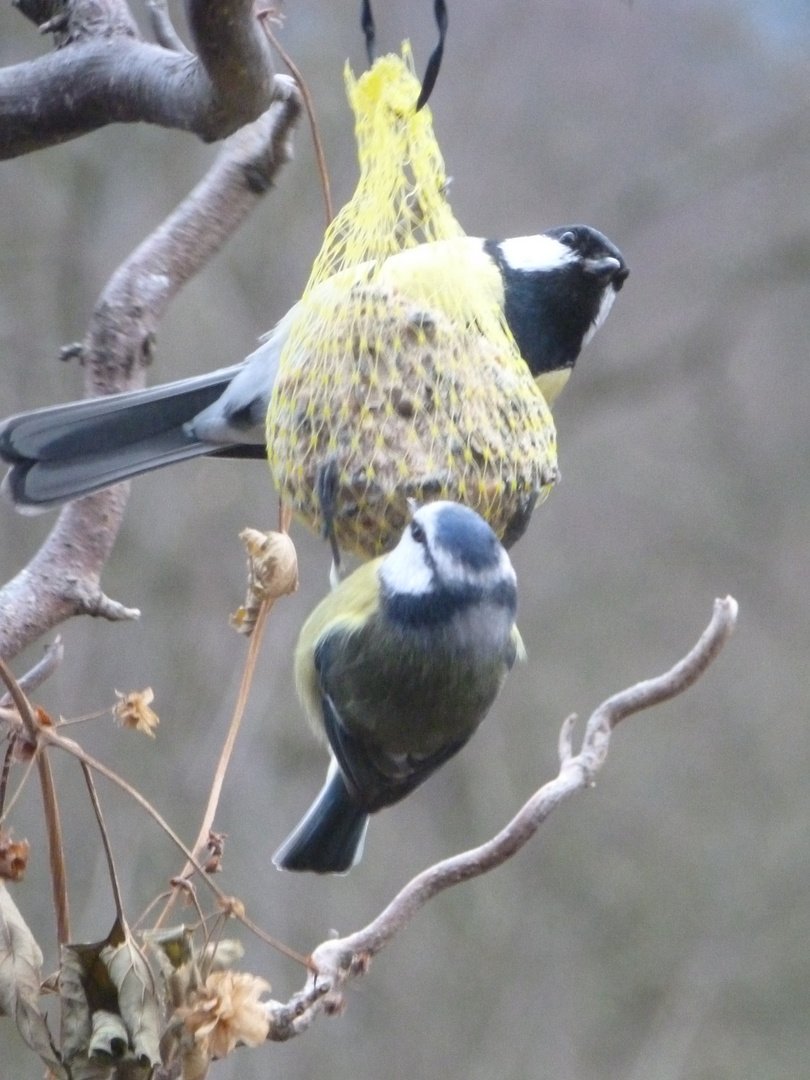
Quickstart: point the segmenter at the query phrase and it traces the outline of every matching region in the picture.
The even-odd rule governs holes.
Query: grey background
[[[554,769],[558,727],[571,710],[584,715],[613,690],[666,668],[701,632],[715,596],[732,592],[741,602],[740,629],[717,664],[689,695],[625,725],[595,790],[558,810],[535,841],[504,869],[435,901],[348,993],[348,1012],[287,1045],[240,1052],[213,1071],[216,1077],[557,1078],[572,1080],[771,1080],[808,1074],[808,643],[810,639],[808,353],[810,305],[810,19],[803,1],[555,0],[451,1],[448,50],[432,103],[457,215],[469,233],[505,237],[582,219],[606,231],[622,248],[633,271],[626,288],[556,409],[563,479],[514,553],[529,663],[516,671],[473,744],[405,804],[373,821],[363,864],[347,878],[324,880],[276,873],[268,859],[320,786],[324,763],[294,700],[290,660],[298,626],[324,590],[328,556],[317,540],[297,527],[303,586],[274,613],[216,825],[229,834],[222,887],[242,898],[254,919],[299,950],[366,923],[413,873],[432,861],[490,836]],[[153,685],[162,722],[155,744],[98,720],[77,730],[85,746],[134,781],[189,841],[194,836],[237,687],[245,645],[226,625],[244,590],[240,528],[273,526],[277,503],[264,466],[201,461],[139,480],[103,585],[113,597],[143,610],[139,624],[113,626],[82,619],[63,628],[68,659],[37,699],[50,711],[72,717],[110,705],[117,690]],[[0,407],[3,414],[77,396],[81,373],[56,361],[59,346],[81,337],[94,301],[115,266],[196,182],[217,151],[175,131],[114,126],[77,142],[0,165]],[[160,330],[154,381],[237,361],[300,294],[322,233],[322,208],[309,137],[301,127],[294,161],[251,221],[175,303]],[[351,123],[341,84],[344,57],[363,67],[357,2],[290,3],[284,42],[306,75],[316,101],[338,205],[351,193],[356,173]],[[105,936],[114,915],[94,824],[74,762],[58,761],[76,939]],[[132,919],[182,864],[154,826],[116,790],[100,785]],[[37,792],[33,783],[11,821],[34,845],[29,874],[13,894],[55,966],[54,934]],[[383,49],[410,35],[421,68],[434,41],[430,3],[374,4]],[[30,557],[51,523],[0,509],[0,571],[9,577]],[[11,64],[48,48],[7,4],[0,8],[0,61]],[[270,978],[282,998],[301,985],[301,970],[245,936],[247,968]],[[42,1074],[7,1020],[0,1022],[0,1077],[26,1080]]]

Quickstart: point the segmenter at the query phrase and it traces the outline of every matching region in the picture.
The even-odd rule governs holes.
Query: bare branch
[[[115,607],[102,593],[99,584],[100,574],[112,550],[123,514],[128,490],[124,485],[69,505],[61,513],[54,528],[30,563],[0,590],[0,654],[9,660],[39,637],[74,615],[95,614],[109,616],[115,612],[124,617],[138,617],[135,610]]]
[[[21,5],[28,16],[38,20],[47,11],[53,13],[43,28],[56,34],[57,52],[0,70],[0,158],[9,158],[69,140],[113,122],[146,122],[193,132],[208,142],[224,138],[265,111],[273,100],[273,73],[271,52],[254,18],[252,0],[187,0],[188,20],[198,55],[182,50],[160,30],[161,45],[141,41],[124,0],[53,0],[47,5],[35,1]]]
[[[381,914],[367,926],[351,935],[322,942],[309,957],[315,972],[302,990],[287,1003],[270,1002],[268,1008],[271,1019],[270,1039],[282,1041],[307,1029],[319,1013],[338,1011],[342,1005],[341,987],[348,979],[364,974],[373,956],[388,944],[429,900],[447,888],[490,871],[512,857],[531,838],[553,809],[574,793],[592,785],[596,774],[605,762],[612,730],[625,717],[679,695],[694,684],[716,657],[736,625],[738,606],[732,596],[715,602],[712,620],[693,649],[664,675],[637,684],[609,698],[594,711],[587,725],[579,754],[572,754],[573,716],[565,719],[559,739],[560,769],[557,777],[540,788],[499,834],[479,847],[444,860],[424,871],[408,883]]]
[[[260,118],[231,137],[207,175],[168,218],[132,254],[113,275],[97,303],[82,350],[87,394],[112,393],[143,386],[143,368],[150,360],[160,319],[179,289],[215,255],[269,189],[276,174],[289,158],[291,134],[301,110],[299,94],[289,76],[279,76],[274,83],[275,102]],[[85,614],[116,620],[138,618],[138,612],[108,599],[100,589],[100,576],[113,547],[126,505],[128,485],[122,485],[65,506],[44,545],[28,566],[0,591],[0,656],[10,659],[39,636],[74,615]]]
[[[172,23],[166,2],[166,0],[145,0],[145,4],[154,36],[157,43],[165,48],[178,52],[189,52],[177,33]]]
[[[60,635],[57,635],[52,643],[46,647],[45,652],[41,660],[18,680],[18,684],[21,691],[28,696],[48,679],[61,664],[64,658],[64,646]],[[11,694],[7,691],[0,699],[0,709],[7,708],[12,702]]]

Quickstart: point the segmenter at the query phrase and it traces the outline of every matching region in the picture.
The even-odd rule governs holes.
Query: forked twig
[[[480,846],[437,863],[412,879],[371,923],[346,937],[324,941],[309,957],[314,972],[303,989],[287,1003],[272,1002],[267,1006],[271,1019],[270,1040],[285,1040],[307,1029],[319,1013],[339,1009],[343,984],[349,979],[365,973],[372,958],[400,932],[430,899],[449,887],[488,872],[512,857],[534,834],[555,807],[571,795],[593,784],[594,777],[606,760],[611,732],[623,718],[679,695],[695,683],[719,653],[736,625],[738,604],[731,596],[715,601],[712,619],[697,643],[684,658],[663,675],[639,683],[610,697],[595,710],[588,721],[579,754],[572,753],[573,716],[563,722],[559,743],[560,769],[557,777],[539,789],[499,834]]]

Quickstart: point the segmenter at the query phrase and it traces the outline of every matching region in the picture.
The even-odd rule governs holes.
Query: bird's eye
[[[412,521],[410,528],[412,537],[415,542],[419,544],[425,544],[426,540],[426,535],[423,527],[417,521]]]
[[[568,230],[559,237],[559,242],[573,248],[576,242],[576,238],[573,231]]]

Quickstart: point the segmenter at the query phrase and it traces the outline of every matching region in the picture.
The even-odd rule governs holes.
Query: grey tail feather
[[[295,830],[273,856],[273,862],[278,869],[321,873],[345,873],[360,861],[369,817],[351,798],[342,775],[333,761],[323,788],[312,806]]]
[[[0,457],[12,466],[3,483],[3,490],[21,510],[31,512],[58,505],[176,461],[231,449],[201,442],[185,431],[183,426],[221,394],[239,368],[235,367],[148,389],[80,401],[13,416],[0,425]]]

